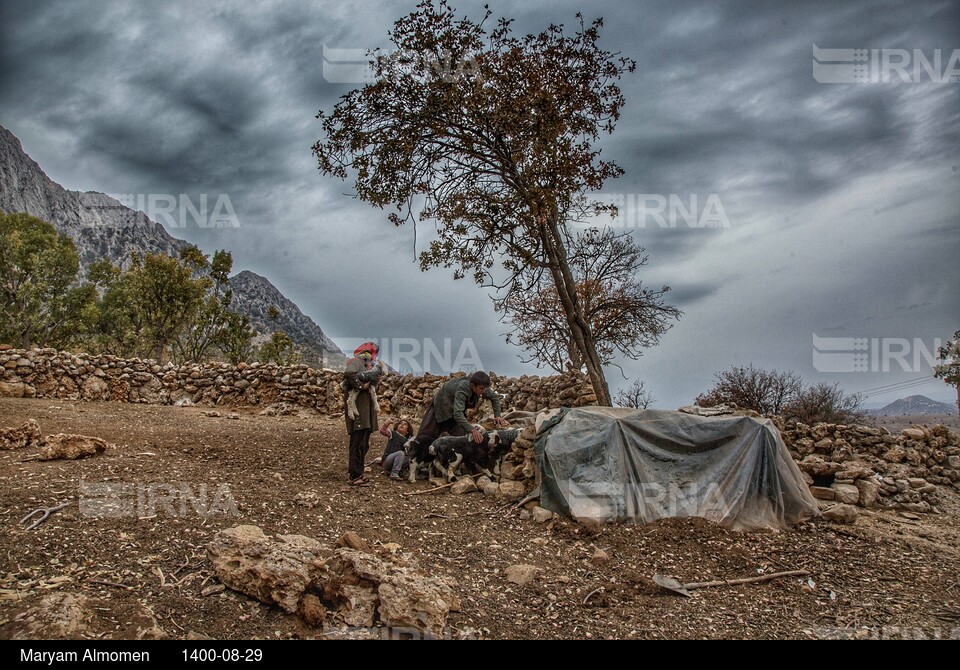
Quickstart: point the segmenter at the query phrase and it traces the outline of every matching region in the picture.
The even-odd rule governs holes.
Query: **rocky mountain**
[[[259,333],[267,335],[280,328],[303,348],[304,361],[325,366],[341,366],[346,360],[335,343],[327,337],[314,321],[302,313],[300,309],[264,277],[246,270],[232,277],[230,282],[234,292],[233,308],[249,316],[253,328]],[[276,321],[271,320],[267,313],[271,306],[276,306],[280,314]]]
[[[131,252],[160,252],[175,256],[189,243],[172,237],[160,224],[150,220],[144,213],[127,208],[118,201],[102,193],[69,191],[51,180],[36,163],[23,151],[20,141],[8,130],[0,125],[0,212],[24,212],[49,222],[74,240],[83,269],[96,260],[107,258],[116,263],[124,262]]]
[[[164,227],[144,214],[103,193],[70,191],[51,180],[24,151],[18,138],[0,125],[0,212],[25,212],[49,222],[72,238],[80,256],[82,271],[96,260],[105,258],[122,265],[132,253],[163,253],[176,256],[189,242],[172,237]],[[234,309],[250,317],[252,326],[264,339],[275,330],[284,330],[303,351],[304,361],[310,364],[340,365],[346,358],[317,325],[265,278],[244,270],[230,279],[234,294]],[[265,312],[274,304],[281,313],[276,322],[269,320]]]
[[[913,395],[893,402],[879,409],[872,412],[879,416],[927,415],[942,414],[957,414],[957,408],[955,404],[939,402],[922,395]]]

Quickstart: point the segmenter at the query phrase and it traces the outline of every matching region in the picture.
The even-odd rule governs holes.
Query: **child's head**
[[[408,420],[404,419],[399,419],[395,427],[395,430],[402,435],[408,437],[412,436],[413,431],[412,426]]]

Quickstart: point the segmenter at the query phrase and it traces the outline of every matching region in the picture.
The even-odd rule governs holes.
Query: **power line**
[[[901,386],[909,386],[913,384],[926,383],[937,380],[933,375],[929,376],[896,382],[858,391],[858,393],[865,394],[867,393],[882,392],[886,389],[895,389]]]
[[[910,383],[905,384],[892,388],[888,388],[870,393],[864,392],[859,393],[865,398],[897,392],[901,392],[909,389],[918,388],[925,386],[936,381],[935,377],[930,379],[916,380]]]
[[[923,380],[895,387],[867,393],[868,392],[861,392],[861,395],[868,396],[873,396],[882,395],[890,393],[895,393],[914,388],[918,388],[924,386],[933,382],[935,380]]]

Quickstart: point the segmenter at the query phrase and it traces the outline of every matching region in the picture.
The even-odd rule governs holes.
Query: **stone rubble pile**
[[[40,430],[37,422],[33,419],[28,419],[23,425],[18,428],[11,427],[5,428],[0,428],[0,450],[5,450],[18,449],[38,445],[42,442]]]
[[[943,426],[932,427],[914,426],[894,435],[885,429],[866,426],[821,423],[812,426],[797,423],[783,427],[781,431],[785,442],[804,475],[813,495],[819,499],[866,507],[887,507],[912,512],[929,512],[935,508],[939,485],[960,489],[960,436]]]
[[[41,461],[58,460],[62,459],[75,460],[98,455],[105,452],[111,445],[101,438],[81,435],[60,433],[43,438],[38,424],[34,419],[29,419],[19,428],[12,427],[0,428],[0,450],[24,449],[31,447],[39,447],[36,458]]]
[[[402,553],[399,544],[387,544],[375,548],[354,533],[346,532],[332,549],[311,538],[299,535],[266,536],[258,526],[242,525],[220,531],[206,548],[217,576],[224,585],[268,604],[277,605],[286,612],[298,616],[311,626],[338,625],[369,628],[380,625],[390,629],[410,631],[420,636],[440,638],[446,633],[448,612],[460,610],[460,603],[448,579],[422,572],[410,553]]]

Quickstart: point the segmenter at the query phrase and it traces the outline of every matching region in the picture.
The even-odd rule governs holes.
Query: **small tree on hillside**
[[[768,371],[753,367],[752,363],[749,367],[733,367],[729,370],[715,374],[716,384],[710,391],[697,397],[695,404],[705,407],[710,407],[722,404],[733,404],[742,409],[750,409],[762,414],[781,414],[789,403],[798,397],[803,388],[802,378],[793,372]]]
[[[186,250],[180,260],[161,253],[147,253],[142,257],[132,253],[129,269],[122,270],[105,261],[98,262],[91,267],[90,276],[103,290],[98,304],[96,336],[108,352],[129,355],[151,356],[164,362],[173,343],[198,316],[211,283],[209,277],[201,276],[202,266],[195,251]]]
[[[858,394],[846,394],[838,384],[819,383],[805,388],[787,404],[782,413],[788,419],[810,424],[819,423],[861,423],[865,417],[862,407],[862,397]]]
[[[617,234],[611,229],[590,228],[573,236],[570,241],[569,261],[584,314],[594,335],[597,351],[603,364],[609,364],[616,355],[637,360],[642,354],[642,349],[656,344],[663,333],[671,327],[670,320],[679,318],[681,311],[665,303],[664,296],[670,289],[666,285],[656,289],[645,288],[636,273],[648,262],[643,247],[638,246],[630,233]],[[524,361],[548,366],[561,373],[570,368],[580,371],[583,360],[570,332],[558,292],[550,277],[536,268],[527,268],[518,279],[526,285],[522,290],[513,290],[495,304],[513,327],[506,341],[520,345],[531,354]]]
[[[201,362],[207,359],[214,348],[221,348],[227,338],[240,336],[243,330],[235,330],[232,334],[227,332],[231,326],[236,328],[240,324],[231,318],[232,312],[230,308],[233,294],[229,281],[229,274],[232,268],[232,254],[224,250],[217,250],[210,260],[195,247],[190,247],[183,252],[185,258],[189,255],[191,267],[196,268],[196,273],[207,278],[208,290],[202,305],[198,309],[193,319],[186,323],[172,344],[175,356],[179,362]]]
[[[953,341],[939,348],[938,353],[938,359],[944,362],[933,368],[934,376],[944,380],[944,382],[956,388],[958,413],[960,413],[960,329],[954,333]]]
[[[226,358],[234,365],[253,360],[256,353],[253,342],[256,333],[250,326],[249,316],[238,314],[232,311],[227,313],[227,322],[217,342],[217,346]]]
[[[87,284],[75,285],[79,264],[79,258],[72,241],[64,234],[58,234],[51,224],[24,213],[0,214],[0,339],[28,349],[33,345],[63,347],[76,342],[85,330],[84,320],[95,295],[93,287]]]
[[[283,366],[291,365],[300,362],[301,357],[295,346],[294,342],[285,332],[278,330],[273,333],[270,339],[261,346],[259,352],[259,360],[263,362],[271,362]]]
[[[616,406],[623,407],[641,409],[648,409],[655,399],[651,393],[644,388],[644,382],[641,380],[635,380],[628,388],[620,390],[615,398]]]
[[[300,362],[301,357],[292,338],[284,330],[276,329],[269,340],[261,345],[258,352],[258,359],[263,362],[272,362],[284,366]],[[270,305],[267,310],[267,316],[272,322],[277,323],[281,316],[281,310],[275,305]]]

